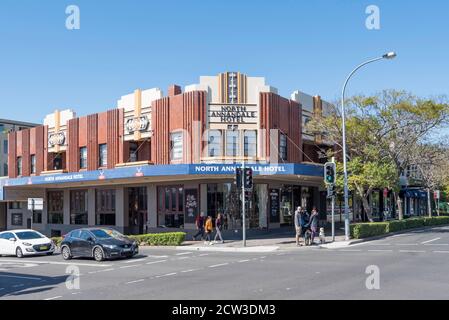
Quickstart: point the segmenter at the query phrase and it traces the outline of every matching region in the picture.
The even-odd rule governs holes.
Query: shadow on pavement
[[[20,296],[28,294],[43,292],[48,291],[54,288],[68,279],[69,275],[57,276],[53,277],[45,276],[35,276],[27,274],[23,274],[7,272],[0,272],[0,287],[4,288],[0,291],[0,297],[7,297]]]

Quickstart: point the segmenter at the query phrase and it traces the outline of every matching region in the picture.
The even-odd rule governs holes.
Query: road
[[[449,227],[440,227],[429,230],[412,232],[351,246],[343,249],[321,249],[317,247],[286,249],[268,253],[232,253],[180,251],[169,249],[142,248],[140,255],[130,260],[107,261],[100,263],[87,259],[76,259],[66,262],[58,255],[20,259],[9,257],[0,257],[0,299],[30,299],[53,300],[98,299],[190,299],[194,300],[213,299],[407,299],[449,299],[449,274],[446,269],[449,264]],[[379,289],[368,290],[365,282],[369,276],[366,272],[367,266],[377,266],[379,273]],[[67,272],[71,270],[79,271],[79,286]]]

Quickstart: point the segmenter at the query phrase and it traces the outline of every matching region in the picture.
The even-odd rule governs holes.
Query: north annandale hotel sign
[[[222,123],[239,124],[244,123],[253,124],[257,123],[257,105],[249,104],[209,104],[209,119],[210,123],[215,123],[224,124]]]

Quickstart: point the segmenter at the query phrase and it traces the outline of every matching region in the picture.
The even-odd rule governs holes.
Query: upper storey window
[[[257,131],[255,130],[245,130],[244,135],[244,156],[247,157],[256,157],[257,155]]]
[[[17,174],[18,176],[22,176],[23,171],[22,170],[22,157],[18,157],[17,160]]]
[[[87,167],[87,147],[81,147],[80,150],[80,169],[86,169]]]
[[[183,137],[182,132],[172,132],[170,136],[170,150],[171,160],[182,160],[183,156]]]
[[[99,146],[99,166],[102,167],[107,167],[107,152],[108,152],[107,148],[107,144],[102,144],[100,145]]]
[[[240,132],[237,130],[227,130],[226,133],[226,156],[233,157],[235,157],[239,155],[239,145]]]
[[[209,135],[208,140],[208,156],[211,157],[218,157],[222,156],[222,132],[219,130],[210,130],[208,134]]]
[[[288,154],[287,147],[287,136],[284,134],[280,134],[279,151],[280,160],[287,161],[287,152]]]

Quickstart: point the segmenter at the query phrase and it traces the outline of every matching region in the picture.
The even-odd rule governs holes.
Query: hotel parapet
[[[198,84],[186,86],[183,92],[179,86],[169,86],[167,96],[159,89],[138,90],[121,98],[113,110],[77,118],[73,110],[62,110],[46,116],[42,126],[9,133],[8,178],[0,179],[0,201],[8,202],[6,219],[7,229],[31,227],[48,235],[57,236],[76,228],[88,226],[110,226],[128,234],[138,234],[157,230],[194,229],[195,216],[201,212],[213,217],[222,212],[226,217],[226,227],[231,230],[242,228],[240,192],[235,185],[235,170],[243,162],[254,170],[254,188],[247,196],[247,226],[252,229],[272,229],[292,224],[294,208],[300,205],[311,209],[316,206],[326,219],[326,194],[323,184],[323,151],[332,146],[320,136],[307,134],[303,125],[312,117],[324,117],[331,107],[318,96],[311,96],[298,91],[292,94],[290,99],[280,96],[275,88],[267,85],[263,77],[251,77],[235,72],[227,72],[214,76],[202,76]],[[44,198],[44,210],[31,212],[27,208],[27,198]]]

